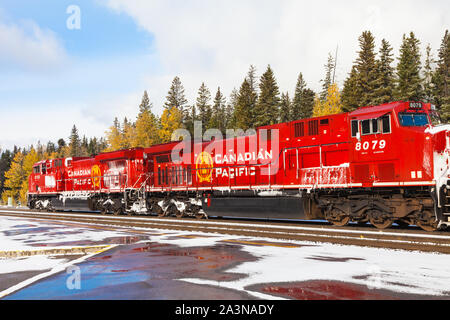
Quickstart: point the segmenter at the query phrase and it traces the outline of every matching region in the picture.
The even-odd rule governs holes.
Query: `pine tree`
[[[247,79],[249,83],[252,90],[252,91],[256,92],[255,93],[257,97],[257,92],[256,75],[256,70],[255,66],[251,65],[250,64],[249,70],[247,74]]]
[[[325,79],[321,80],[321,82],[323,82],[322,86],[322,90],[320,94],[320,98],[322,101],[326,100],[326,96],[328,91],[328,89],[332,82],[332,77],[334,70],[335,66],[335,62],[334,59],[330,53],[329,52],[327,64],[325,66],[326,73],[325,75]]]
[[[167,97],[166,95],[165,109],[169,109],[169,111],[172,107],[176,107],[183,116],[183,120],[185,118],[186,114],[185,106],[187,103],[184,92],[184,88],[179,77],[177,75],[173,80],[169,91]]]
[[[56,152],[57,152],[58,156],[59,157],[63,157],[64,155],[64,148],[66,147],[66,143],[63,138],[59,139],[57,143],[58,145]]]
[[[247,75],[247,80],[249,83],[251,92],[249,98],[250,103],[251,101],[251,108],[250,106],[251,114],[250,116],[252,124],[255,120],[256,114],[255,114],[258,101],[258,96],[259,96],[257,83],[256,74],[256,68],[252,65],[251,64],[248,72]]]
[[[257,104],[254,113],[254,121],[253,126],[256,127],[274,124],[278,122],[279,109],[279,89],[273,72],[269,64],[266,72],[262,76],[259,84],[260,92]]]
[[[305,81],[304,81],[302,73],[300,73],[296,85],[294,98],[292,102],[292,105],[289,117],[291,121],[302,119],[310,118],[312,115],[312,109],[313,111],[315,93],[310,89],[308,89]]]
[[[353,65],[352,69],[349,75],[344,84],[342,96],[343,109],[346,113],[354,110],[362,106],[360,103],[360,99],[361,95],[359,84],[359,76],[356,65]]]
[[[431,103],[429,102],[434,102],[434,97],[433,92],[434,94],[433,81],[433,66],[435,62],[431,51],[432,50],[430,44],[428,44],[426,48],[426,53],[425,62],[423,70],[423,101],[426,102]]]
[[[358,53],[359,55],[355,63],[358,74],[358,85],[360,88],[361,96],[359,102],[361,106],[373,105],[376,97],[375,90],[376,90],[377,70],[375,50],[375,43],[373,35],[370,31],[365,31],[359,38],[360,50]]]
[[[57,150],[56,145],[52,142],[50,141],[47,143],[46,150],[48,153],[53,153],[57,152]]]
[[[252,119],[253,111],[251,108],[254,106],[253,101],[253,92],[250,85],[246,77],[241,85],[237,99],[237,103],[234,110],[233,116],[234,128],[237,129],[241,129],[245,131],[250,128],[252,128],[254,124]]]
[[[87,149],[88,149],[88,140],[84,134],[83,137],[81,140],[81,144],[80,155],[83,156],[89,156]]]
[[[141,103],[139,106],[139,112],[141,113],[145,111],[150,111],[150,110],[152,106],[149,99],[147,91],[145,90],[142,98]]]
[[[442,119],[446,122],[450,121],[450,35],[447,29],[446,31],[441,44],[438,55],[437,67],[433,77],[434,90],[435,102],[439,109],[440,110]]]
[[[88,154],[92,156],[93,155],[97,155],[102,150],[98,147],[99,145],[98,140],[96,137],[89,139],[88,148]]]
[[[389,42],[383,39],[379,54],[381,56],[377,62],[377,77],[375,81],[375,86],[374,97],[372,101],[373,104],[380,104],[387,103],[393,101],[393,96],[395,87],[394,68],[392,67],[392,63],[394,60],[392,57],[392,48],[389,43]]]
[[[78,131],[75,125],[74,125],[71,131],[71,134],[69,138],[69,153],[71,157],[78,157],[82,155],[81,144],[81,142],[79,136]]]
[[[130,142],[132,147],[149,147],[159,142],[158,125],[156,116],[152,113],[151,108],[152,106],[148,97],[147,91],[145,91],[143,96],[142,101],[139,107],[139,113],[136,121],[134,126],[130,126],[127,131],[124,126],[125,135]]]
[[[225,127],[226,129],[230,129],[237,128],[236,124],[236,120],[234,116],[235,112],[236,107],[237,108],[239,97],[239,93],[238,91],[235,87],[231,92],[228,104],[226,105],[225,112]]]
[[[211,100],[211,94],[209,90],[203,82],[198,91],[198,96],[196,102],[196,108],[198,112],[198,118],[202,123],[203,130],[205,130],[209,129],[210,120],[212,115],[212,111],[210,102]]]
[[[421,71],[421,58],[419,45],[420,43],[418,39],[416,39],[414,34],[412,31],[409,36],[410,37],[403,36],[403,40],[400,51],[399,62],[397,66],[397,86],[395,94],[397,100],[410,101],[421,101],[423,98],[423,94],[422,79],[420,75]]]
[[[212,109],[212,115],[208,127],[211,128],[220,130],[223,133],[225,133],[226,125],[226,116],[225,112],[226,104],[226,100],[220,89],[220,87],[219,86],[214,99],[214,103]]]
[[[192,140],[194,136],[194,127],[195,121],[198,121],[198,118],[196,109],[195,104],[190,107],[187,107],[187,110],[189,110],[186,117],[185,116],[184,124],[183,124],[185,129],[190,133]]]
[[[291,100],[290,100],[288,92],[284,93],[283,92],[281,96],[280,107],[279,122],[281,123],[290,122],[291,120]]]

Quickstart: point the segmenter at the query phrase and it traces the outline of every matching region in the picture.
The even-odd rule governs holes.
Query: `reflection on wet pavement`
[[[24,219],[3,219],[0,224],[0,252],[14,250],[37,254],[26,259],[0,259],[0,288],[6,289],[27,277],[52,270],[58,266],[64,266],[6,297],[10,299],[169,299],[177,300],[190,299],[222,300],[287,298],[292,299],[325,299],[329,300],[352,299],[400,299],[449,298],[450,285],[445,281],[450,275],[448,256],[444,255],[305,242],[246,237],[183,231],[166,232],[155,229],[143,229],[103,227],[90,228],[80,225],[57,223],[29,223]],[[66,262],[79,268],[81,289],[71,289],[66,285],[70,275],[64,271]],[[80,260],[74,261],[76,257],[69,255],[71,248],[86,248],[90,246],[107,246],[104,252],[95,251],[94,255],[83,255]],[[67,255],[46,255],[42,252],[62,252]]]
[[[298,283],[291,283],[256,285],[248,288],[248,289],[255,290],[285,298],[301,300],[395,300],[406,299],[410,300],[415,299],[425,299],[430,298],[434,299],[437,297],[428,297],[409,294],[403,294],[385,290],[376,290],[370,289],[366,286],[342,282],[336,281],[321,281],[317,280]]]
[[[308,259],[319,261],[330,262],[346,262],[354,260],[355,261],[363,261],[365,260],[361,258],[349,257],[335,257],[329,256],[331,257],[325,256],[313,256],[305,258]]]
[[[181,248],[171,245],[163,245],[156,243],[142,243],[133,245],[121,246],[89,259],[79,266],[81,270],[81,290],[68,290],[65,285],[68,274],[59,274],[42,281],[7,297],[7,299],[217,299],[221,300],[234,299],[253,299],[248,294],[228,289],[190,284],[176,279],[187,277],[197,277],[212,280],[219,282],[236,280],[247,275],[230,274],[225,271],[241,262],[255,260],[250,255],[240,250],[237,246],[219,245],[215,247]]]

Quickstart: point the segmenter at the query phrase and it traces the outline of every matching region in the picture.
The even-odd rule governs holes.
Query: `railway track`
[[[188,231],[195,232],[221,234],[275,239],[331,243],[335,244],[419,251],[443,253],[450,253],[450,233],[444,232],[428,233],[413,229],[393,229],[380,231],[376,229],[352,226],[342,228],[321,224],[304,224],[280,222],[270,222],[231,220],[205,220],[166,218],[159,218],[152,216],[139,217],[117,216],[106,216],[89,213],[58,212],[54,213],[40,212],[35,212],[27,210],[0,209],[0,215],[16,217],[67,222],[72,222],[85,225],[89,227],[122,229],[142,234],[151,229]]]

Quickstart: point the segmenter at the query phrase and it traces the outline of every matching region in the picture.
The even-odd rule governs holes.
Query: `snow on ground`
[[[45,249],[53,248],[69,248],[73,245],[61,245],[61,243],[92,242],[96,242],[104,240],[108,238],[117,237],[122,237],[129,234],[119,231],[113,231],[97,229],[91,229],[80,226],[80,227],[41,221],[37,222],[28,222],[24,219],[5,217],[0,217],[0,251],[27,250],[37,250],[45,246]]]
[[[100,230],[41,221],[38,222],[21,218],[5,217],[0,217],[0,252],[5,251],[30,251],[60,249],[69,249],[73,247],[81,247],[85,244],[102,245],[105,239],[116,237],[123,237],[130,234],[118,231]],[[32,271],[52,269],[68,262],[67,256],[63,257],[56,255],[37,255],[33,256],[24,256],[13,258],[0,258],[0,282],[2,274],[21,271]]]
[[[224,282],[185,278],[181,280],[193,283],[217,286],[246,291],[245,287],[257,284],[271,282],[297,282],[315,280],[323,280],[340,281],[363,285],[376,289],[385,289],[398,292],[412,294],[441,296],[450,294],[450,256],[445,254],[432,253],[351,246],[293,241],[283,241],[283,244],[289,243],[299,245],[299,247],[246,245],[246,241],[252,241],[256,238],[249,238],[226,236],[202,238],[173,240],[172,236],[153,236],[152,240],[161,243],[168,243],[186,247],[193,246],[212,246],[225,239],[242,240],[242,250],[258,257],[257,261],[245,262],[227,271],[228,272],[249,275],[236,281]],[[277,243],[272,239],[257,239],[267,241],[271,243]]]

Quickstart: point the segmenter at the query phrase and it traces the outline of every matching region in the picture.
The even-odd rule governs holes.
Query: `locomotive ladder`
[[[445,202],[443,208],[442,206],[443,214],[446,215],[450,215],[450,189],[447,189],[445,193]]]

